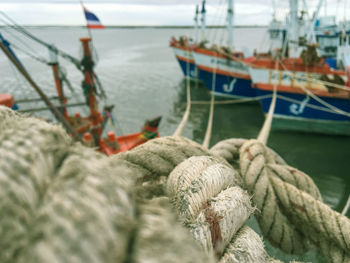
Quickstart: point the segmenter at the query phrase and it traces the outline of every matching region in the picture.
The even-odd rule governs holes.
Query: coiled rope
[[[177,222],[168,205],[155,202],[147,204],[147,201],[139,200],[135,194],[136,177],[126,163],[117,162],[79,144],[73,144],[71,139],[60,126],[54,126],[37,119],[23,117],[4,107],[0,107],[0,197],[0,207],[2,214],[0,221],[0,261],[5,263],[10,262],[155,262],[162,262],[169,256],[167,262],[212,262],[193,241],[187,231]],[[162,249],[162,253],[150,253],[158,251]]]
[[[277,243],[272,243],[292,253],[305,251],[309,244],[315,244],[328,262],[349,262],[349,219],[332,210],[321,202],[319,191],[307,175],[287,165],[278,155],[256,140],[233,139],[221,142],[209,151],[192,141],[179,137],[167,137],[153,140],[130,151],[108,158],[78,144],[74,144],[61,127],[48,124],[40,120],[24,117],[0,106],[0,167],[0,208],[4,215],[0,219],[0,262],[164,262],[166,254],[167,262],[239,262],[269,262],[270,258],[263,249],[263,245],[256,233],[244,226],[247,218],[253,212],[257,217],[265,237]],[[188,232],[179,224],[164,198],[149,201],[145,199],[160,196],[168,193],[178,212],[180,222],[190,229],[195,238],[191,239]],[[150,192],[153,184],[168,190]],[[182,186],[173,189],[170,184]],[[201,252],[200,246],[205,248],[206,253]],[[289,237],[288,232],[298,235]],[[239,168],[235,170],[229,163]],[[269,218],[275,219],[271,224]],[[250,232],[254,237],[248,238]]]

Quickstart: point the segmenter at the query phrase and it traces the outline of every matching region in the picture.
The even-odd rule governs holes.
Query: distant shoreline
[[[157,26],[133,25],[128,26],[118,25],[105,25],[106,29],[114,29],[112,28],[121,29],[132,29],[143,28],[148,29],[146,28],[165,29],[190,29],[194,27],[192,26]],[[67,25],[22,25],[23,27],[30,28],[84,28],[87,26]],[[238,25],[234,27],[237,28],[263,28],[268,26],[266,25]],[[207,28],[226,28],[226,26],[207,26]],[[8,27],[4,25],[0,25],[0,28]]]

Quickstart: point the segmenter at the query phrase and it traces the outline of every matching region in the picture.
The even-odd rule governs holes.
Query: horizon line
[[[191,25],[104,25],[106,29],[107,28],[193,28],[193,26]],[[55,25],[49,24],[47,25],[43,24],[41,25],[26,24],[20,26],[29,27],[73,27],[86,28],[86,25]],[[237,25],[233,27],[239,28],[260,27],[266,27],[269,25],[253,25],[247,24],[249,25]],[[208,25],[210,26],[206,26],[206,28],[226,28],[226,26],[222,25]],[[10,26],[4,25],[0,25],[1,29],[3,27],[8,27]]]

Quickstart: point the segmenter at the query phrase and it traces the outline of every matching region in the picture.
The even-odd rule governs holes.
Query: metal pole
[[[15,103],[27,103],[41,101],[43,100],[40,98],[33,98],[31,99],[27,99],[15,100]],[[48,99],[53,100],[58,100],[59,98],[58,96],[54,96],[52,97],[48,97]]]
[[[194,21],[195,21],[195,43],[198,43],[198,21],[199,7],[200,6],[196,5],[196,9]]]
[[[293,58],[298,57],[298,0],[289,0],[290,6],[290,27],[288,35],[289,35],[289,57]]]
[[[201,17],[201,41],[205,41],[206,39],[205,35],[206,21],[206,13],[205,4],[205,0],[203,0],[202,4]]]
[[[233,5],[233,0],[228,0],[228,8],[227,12],[228,26],[228,48],[231,52],[232,49],[233,43],[233,20],[234,16]]]
[[[71,133],[75,140],[81,141],[80,137],[78,134],[59,111],[51,102],[48,98],[40,88],[32,79],[30,76],[19,63],[11,54],[4,45],[4,44],[0,42],[0,47],[3,51],[5,54],[16,67],[19,71],[31,85],[50,109],[53,114],[56,118],[56,119],[60,121],[67,130],[67,131]]]
[[[102,132],[101,125],[101,117],[98,111],[98,103],[95,95],[96,91],[95,78],[93,71],[93,64],[92,55],[89,44],[91,40],[90,38],[81,38],[80,40],[82,44],[83,48],[84,56],[85,63],[82,62],[85,79],[83,83],[88,89],[86,95],[88,99],[88,104],[90,108],[90,118],[93,126],[92,133],[93,133],[96,145],[100,144],[99,143]]]
[[[64,96],[64,92],[62,83],[61,79],[59,75],[59,66],[57,56],[57,54],[53,51],[49,49],[50,60],[50,64],[52,68],[56,87],[57,95],[58,93],[60,104],[64,107],[60,107],[61,112],[64,116],[67,121],[69,118],[67,110],[65,107],[66,103],[66,100]]]
[[[46,111],[51,109],[47,107],[41,107],[39,108],[22,109],[16,110],[19,112],[31,112]],[[63,106],[61,105],[56,106],[56,108],[60,109],[65,108],[76,107],[85,105],[87,104],[82,102],[80,103],[67,104]]]

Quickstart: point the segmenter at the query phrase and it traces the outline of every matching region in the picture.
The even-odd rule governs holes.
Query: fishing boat
[[[199,75],[198,74],[198,70],[195,64],[194,58],[192,52],[196,45],[195,43],[190,43],[188,38],[184,36],[181,36],[178,40],[174,37],[171,39],[170,46],[174,51],[175,55],[176,58],[185,77],[186,79],[187,77],[193,80],[198,80]]]
[[[15,107],[13,106],[15,105],[13,96],[10,94],[0,94],[0,105],[5,106],[11,108]]]
[[[198,24],[199,16],[199,7],[200,6],[196,5],[195,18],[194,16],[195,25],[194,29],[195,33],[194,41],[192,38],[185,36],[181,36],[177,39],[173,36],[170,42],[170,46],[173,50],[176,58],[185,77],[185,78],[189,78],[192,80],[199,80],[199,73],[197,68],[195,62],[193,55],[193,51],[198,45],[202,45],[205,41],[205,33],[206,17],[205,0],[202,1],[201,18],[201,39],[199,42],[199,22]]]
[[[268,29],[268,35],[270,42],[269,53],[248,52],[250,51],[242,52],[235,51],[233,44],[233,35],[234,5],[232,0],[229,0],[227,12],[227,33],[228,37],[227,46],[220,46],[212,45],[210,48],[196,47],[193,52],[196,64],[199,71],[200,79],[204,82],[206,87],[213,93],[217,95],[238,98],[252,98],[257,96],[256,91],[252,86],[251,78],[247,64],[256,57],[264,58],[279,52],[283,48],[287,35],[287,22],[283,23],[276,19],[276,11],[274,11],[273,18],[269,24]],[[300,29],[298,33],[300,38],[304,38],[311,31],[315,21],[303,15],[307,11],[301,11],[302,15],[299,17],[297,22]]]
[[[9,42],[5,38],[1,36],[0,41],[0,47],[4,53],[39,95],[40,99],[30,99],[25,101],[37,101],[41,100],[45,102],[47,106],[46,110],[50,110],[56,118],[76,140],[83,142],[87,146],[95,147],[100,151],[108,155],[115,154],[120,152],[129,150],[153,138],[159,137],[158,128],[161,117],[146,121],[140,132],[116,137],[113,131],[107,132],[107,137],[102,137],[108,121],[113,121],[112,112],[114,105],[105,105],[102,112],[99,111],[98,99],[97,96],[106,96],[94,70],[94,64],[91,47],[91,38],[80,38],[83,54],[83,59],[79,60],[48,44],[34,36],[23,27],[17,25],[13,27],[48,48],[50,53],[50,62],[44,62],[52,67],[53,72],[59,105],[54,105],[32,78],[21,62],[15,54]],[[61,55],[74,63],[84,76],[82,87],[86,102],[73,105],[67,104],[67,99],[64,94],[63,83],[64,78],[61,73],[57,55]],[[85,105],[89,107],[89,116],[81,116],[78,112],[70,116],[67,109],[70,106],[80,106]],[[0,104],[12,108],[16,107],[15,101],[12,95],[8,94],[0,94]],[[85,8],[83,12],[89,12]],[[94,23],[95,28],[97,23]],[[43,109],[36,109],[35,111]]]
[[[247,60],[242,52],[233,52],[233,30],[232,32],[234,14],[233,1],[228,0],[227,19],[228,39],[226,47],[218,47],[217,45],[213,45],[207,49],[205,46],[199,46],[195,48],[193,53],[196,65],[198,69],[200,78],[204,83],[207,89],[209,89],[214,94],[233,97],[255,97],[255,90],[251,86],[251,80],[248,67],[246,65]]]
[[[280,129],[296,130],[320,133],[350,135],[350,80],[349,70],[332,68],[324,57],[319,56],[317,50],[320,44],[314,43],[300,45],[298,31],[298,1],[290,0],[290,22],[288,32],[288,57],[281,57],[277,56],[273,57],[261,58],[257,57],[249,63],[249,71],[258,96],[272,95],[261,100],[263,110],[266,114],[270,107],[273,90],[276,88],[277,92],[277,97],[274,116],[273,127]],[[300,49],[303,49],[300,54]]]

